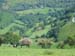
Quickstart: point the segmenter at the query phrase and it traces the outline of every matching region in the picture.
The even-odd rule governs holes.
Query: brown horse
[[[48,48],[52,45],[52,41],[50,39],[44,38],[40,38],[36,40],[37,44],[43,48]]]
[[[19,44],[21,47],[24,46],[30,47],[30,46],[32,42],[33,41],[29,38],[23,38],[19,40]]]
[[[30,46],[32,42],[33,41],[29,38],[22,38],[16,43],[9,43],[14,47],[22,46],[21,47],[21,49],[23,45],[24,46],[30,47]]]

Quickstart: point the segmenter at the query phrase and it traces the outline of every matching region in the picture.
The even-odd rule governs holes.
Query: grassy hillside
[[[69,36],[74,37],[75,33],[75,23],[71,22],[69,22],[61,28],[59,34],[59,39],[62,39],[60,40],[64,39]]]
[[[4,34],[10,31],[10,29],[16,27],[23,28],[24,26],[17,24],[13,23],[3,29],[0,29],[0,34]],[[16,29],[15,33],[17,31]]]
[[[49,25],[45,26],[45,29],[38,31],[33,32],[31,36],[29,37],[34,38],[37,36],[39,36],[39,37],[43,35],[46,35],[47,33],[51,28],[51,27],[52,26]]]
[[[45,9],[38,8],[40,9],[32,9],[21,11],[16,11],[17,14],[23,15],[32,13],[33,14],[42,13],[43,14],[47,14],[49,10],[49,8],[43,8]]]
[[[51,13],[55,12],[54,8],[39,8],[37,9],[32,9],[20,11],[17,11],[15,12],[21,16],[25,15],[26,14],[32,14],[30,13],[35,14],[39,13],[44,14],[48,14],[50,9],[50,12],[53,12]],[[57,12],[58,11],[63,10],[63,8],[55,8]]]
[[[6,27],[12,23],[15,19],[15,14],[12,13],[7,11],[2,10],[0,13],[0,29],[4,29],[2,28]]]
[[[44,0],[6,0],[5,4],[1,5],[6,7],[7,6],[9,7],[8,10],[6,10],[2,8],[3,9],[2,12],[0,10],[0,34],[3,34],[9,31],[13,31],[13,32],[17,30],[20,30],[18,31],[23,33],[21,34],[27,35],[34,38],[36,35],[40,36],[44,34],[44,35],[49,31],[53,28],[51,27],[60,27],[59,25],[57,24],[64,25],[63,27],[61,27],[62,28],[58,31],[60,31],[59,34],[58,33],[60,39],[63,39],[67,36],[71,34],[71,35],[75,34],[75,32],[73,31],[75,27],[74,27],[75,25],[71,22],[65,23],[67,24],[65,25],[64,24],[64,20],[66,22],[66,20],[64,19],[68,18],[70,18],[65,15],[69,12],[63,9],[65,8],[57,7],[55,7],[55,5],[57,6],[57,3],[55,3],[55,0],[46,0],[48,1]],[[39,22],[43,22],[44,28],[45,29],[41,30],[38,31],[34,29],[37,23],[41,23]],[[64,7],[66,5],[62,3],[64,3],[66,2],[60,3],[58,1],[58,5],[60,4],[61,7],[62,5],[63,4]],[[62,16],[63,18],[63,19],[61,18]],[[65,16],[67,17],[64,17]],[[53,19],[54,18],[56,19]],[[51,25],[52,23],[52,26]]]

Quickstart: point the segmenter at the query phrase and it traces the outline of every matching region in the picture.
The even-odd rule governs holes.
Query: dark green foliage
[[[0,36],[0,47],[4,42],[4,37],[2,36]]]
[[[14,22],[15,18],[15,14],[11,13],[12,12],[2,10],[1,12],[0,10],[0,28],[2,29],[6,27],[12,23]]]
[[[23,0],[22,1],[18,1],[18,0],[14,2],[10,1],[11,4],[8,6],[12,5],[12,6],[11,6],[13,10],[21,11],[22,10],[30,9],[43,8],[47,7],[52,8],[67,8],[71,7],[75,5],[75,1],[74,0],[70,1],[72,0],[67,1],[69,0],[37,0],[33,1],[35,0],[30,1],[28,0],[28,2]],[[13,5],[14,4],[14,7]]]
[[[11,43],[15,44],[18,43],[19,39],[20,41],[20,36],[14,32],[9,32],[4,35],[5,37],[5,42],[7,43]]]
[[[64,48],[64,46],[68,44],[68,45],[72,47],[75,46],[75,37],[66,37],[68,38],[64,40],[59,42],[57,48]]]
[[[2,4],[6,1],[4,0],[0,0],[0,10],[2,6]]]

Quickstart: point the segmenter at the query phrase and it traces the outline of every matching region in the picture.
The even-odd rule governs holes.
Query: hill
[[[63,39],[70,35],[75,34],[74,29],[75,28],[73,23],[71,22],[70,21],[71,17],[75,17],[74,16],[73,12],[74,14],[75,12],[74,10],[75,8],[69,8],[71,7],[75,7],[73,6],[74,4],[74,0],[70,1],[72,0],[67,1],[69,0],[4,0],[2,1],[0,0],[1,1],[0,4],[1,5],[0,8],[1,6],[0,11],[0,34],[4,34],[10,31],[15,32],[17,32],[18,31],[21,36],[28,36],[32,38],[36,38],[34,37],[38,36],[42,37],[40,36],[45,35],[47,37],[55,37],[52,35],[58,36],[59,39]]]

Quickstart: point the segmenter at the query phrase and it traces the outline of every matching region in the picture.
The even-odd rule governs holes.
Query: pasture
[[[75,56],[75,49],[54,49],[50,48],[52,49],[49,48],[49,49],[35,48],[29,47],[31,48],[23,47],[24,48],[17,47],[19,48],[7,47],[8,46],[4,47],[6,46],[1,46],[0,49],[0,56]]]

